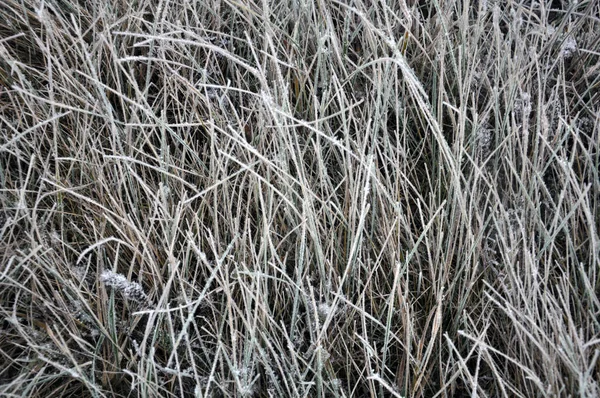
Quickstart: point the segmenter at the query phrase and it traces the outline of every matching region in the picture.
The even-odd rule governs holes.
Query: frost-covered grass
[[[0,397],[25,397],[596,397],[600,395],[600,236],[600,89],[600,4],[594,0],[567,1],[203,0],[1,0],[0,11]]]

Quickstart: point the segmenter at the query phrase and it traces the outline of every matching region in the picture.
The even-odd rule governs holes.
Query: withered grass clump
[[[4,0],[0,2],[0,397],[598,397],[600,376],[600,175],[600,4],[596,1],[427,1],[75,0]]]

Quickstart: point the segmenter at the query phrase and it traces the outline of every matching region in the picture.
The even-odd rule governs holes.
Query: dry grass
[[[2,0],[0,10],[0,395],[8,397],[468,397],[595,397],[600,395],[600,300],[600,151],[600,6],[597,1],[424,1],[334,0],[234,1]]]

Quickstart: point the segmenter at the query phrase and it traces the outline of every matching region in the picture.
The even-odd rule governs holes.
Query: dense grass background
[[[600,4],[596,1],[568,1],[204,0],[1,0],[0,17],[0,395],[43,397],[514,397],[599,396],[600,319],[600,158]]]

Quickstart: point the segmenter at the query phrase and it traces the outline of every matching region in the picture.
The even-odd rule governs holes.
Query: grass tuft
[[[3,0],[0,10],[0,395],[42,397],[515,397],[600,396],[600,317],[600,106],[600,4],[596,1],[293,1]]]

